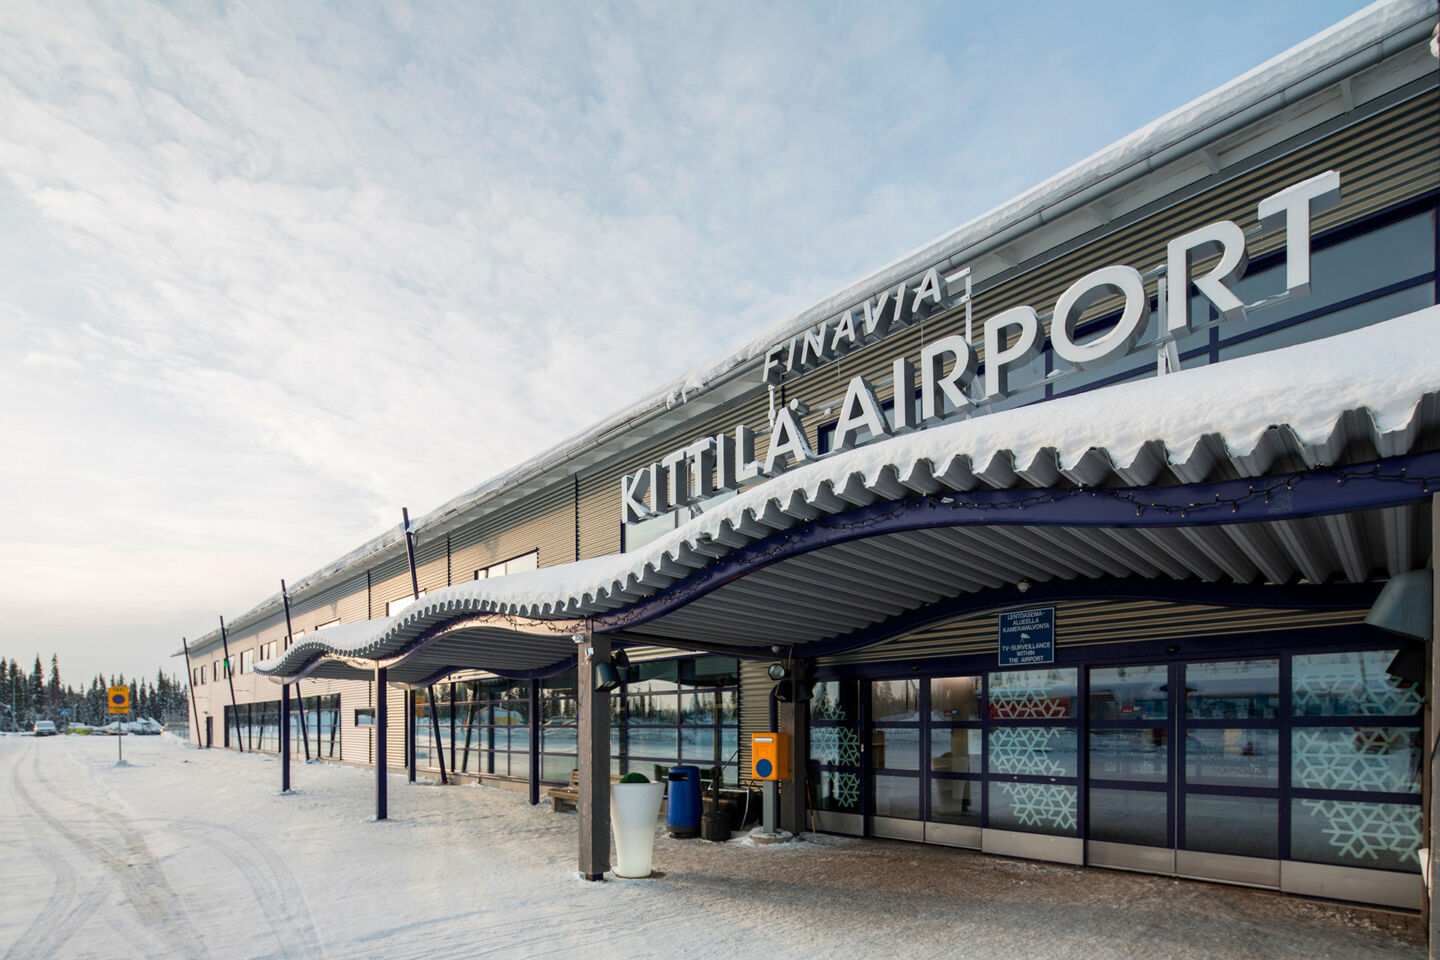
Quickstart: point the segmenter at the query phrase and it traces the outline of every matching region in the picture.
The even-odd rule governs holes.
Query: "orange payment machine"
[[[751,773],[752,778],[763,782],[762,831],[768,834],[775,834],[777,829],[778,796],[777,783],[787,776],[790,764],[790,743],[788,734],[779,732],[752,733]]]

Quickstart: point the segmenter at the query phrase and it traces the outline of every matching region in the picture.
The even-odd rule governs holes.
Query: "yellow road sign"
[[[108,688],[107,696],[108,712],[112,714],[130,714],[130,694],[128,686],[112,686]]]

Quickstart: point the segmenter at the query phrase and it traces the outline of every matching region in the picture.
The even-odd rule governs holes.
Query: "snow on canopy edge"
[[[796,492],[812,503],[824,486],[840,491],[857,475],[868,488],[888,470],[905,477],[923,459],[938,473],[957,456],[981,466],[1002,455],[1023,466],[1049,449],[1065,469],[1096,449],[1120,469],[1130,465],[1147,445],[1159,442],[1173,464],[1186,462],[1205,437],[1220,436],[1231,458],[1252,456],[1268,430],[1288,428],[1304,447],[1324,447],[1345,415],[1365,410],[1380,436],[1406,430],[1423,398],[1440,390],[1440,305],[1376,324],[1323,339],[922,430],[840,453],[796,467],[739,494],[636,552],[606,556],[438,589],[392,617],[344,625],[308,637],[277,658],[256,665],[257,672],[296,671],[315,656],[386,654],[425,628],[461,616],[486,613],[545,618],[582,615],[563,612],[620,589],[658,594],[664,587],[636,588],[644,571],[674,564],[682,551],[715,541],[723,527],[764,512],[773,500],[782,510]]]

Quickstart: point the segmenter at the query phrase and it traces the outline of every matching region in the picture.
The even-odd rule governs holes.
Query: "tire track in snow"
[[[300,960],[325,957],[325,951],[306,898],[288,866],[263,840],[236,827],[190,821],[157,818],[146,822],[191,835],[206,847],[226,859],[246,881],[262,917],[273,933],[278,957]],[[93,811],[99,817],[115,824],[130,824],[123,814],[96,803],[69,797],[69,801]],[[109,792],[89,765],[79,765],[97,791]]]
[[[50,958],[79,932],[85,918],[92,914],[107,893],[107,882],[102,878],[91,881],[82,892],[74,869],[66,858],[47,854],[35,834],[30,832],[29,842],[37,857],[54,875],[55,885],[45,904],[6,953],[5,960],[18,960]],[[10,772],[14,794],[29,803],[29,797],[20,781],[20,759],[17,755]],[[36,745],[27,743],[27,755],[35,753]]]
[[[275,937],[280,956],[301,960],[325,957],[325,950],[307,900],[289,868],[279,856],[259,838],[215,825],[182,821],[164,821],[172,828],[196,838],[207,847],[227,859],[246,880],[250,887],[256,904]]]
[[[104,817],[125,848],[125,855],[118,855],[110,848],[54,816],[45,805],[37,802],[26,788],[17,766],[12,774],[12,783],[24,803],[54,831],[92,859],[109,870],[144,926],[171,943],[180,956],[197,959],[210,957],[199,934],[183,910],[182,903],[142,836],[128,820],[118,814]],[[36,782],[64,804],[101,813],[99,808],[63,793],[41,773],[38,754],[32,753],[32,769]]]

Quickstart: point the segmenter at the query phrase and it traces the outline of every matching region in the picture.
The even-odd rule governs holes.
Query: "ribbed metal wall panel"
[[[449,542],[448,534],[436,538],[418,543],[416,547],[417,578],[420,590],[427,592],[437,590],[449,585],[450,567]]]
[[[370,583],[369,596],[369,618],[373,619],[387,616],[388,605],[391,601],[413,597],[407,557],[403,551],[398,556],[394,556],[371,568],[369,572]]]
[[[1081,646],[1111,643],[1211,637],[1251,633],[1300,630],[1360,624],[1366,609],[1314,610],[1235,608],[1150,601],[1117,601],[1095,600],[1042,604],[1056,607],[1056,646]],[[894,661],[902,662],[996,652],[998,643],[997,614],[990,613],[935,625],[882,644],[818,661],[821,666]]]
[[[341,748],[343,759],[361,763],[373,763],[373,727],[355,726],[355,709],[373,707],[373,683],[358,680],[326,681],[326,682],[344,686],[340,689],[341,703]]]
[[[740,744],[740,778],[742,782],[750,782],[749,773],[751,766],[751,734],[770,731],[769,696],[774,684],[767,672],[771,661],[759,661],[743,660],[740,664]]]
[[[450,536],[450,583],[473,580],[475,570],[535,550],[539,551],[539,565],[543,567],[572,562],[575,554],[574,501],[573,480],[567,479],[506,511],[503,516],[489,516],[453,531]]]
[[[405,748],[405,729],[406,719],[404,690],[392,684],[387,684],[387,763],[387,767],[404,769],[406,765]]]
[[[331,585],[315,594],[291,600],[291,619],[296,633],[313,630],[317,625],[339,619],[345,622],[367,619],[369,607],[367,575],[362,573]],[[283,621],[283,610],[278,615]]]

